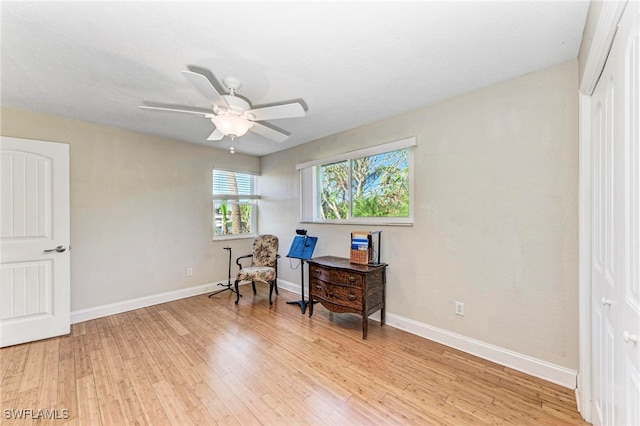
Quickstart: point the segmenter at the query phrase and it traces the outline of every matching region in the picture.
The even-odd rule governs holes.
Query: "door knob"
[[[601,301],[602,305],[604,306],[611,305],[611,300],[607,299],[603,297]]]
[[[628,343],[631,342],[635,343],[633,344],[638,344],[639,340],[639,337],[636,335],[629,334],[629,332],[628,331],[624,331],[623,336],[624,341]]]
[[[45,250],[44,251],[45,253],[54,252],[62,253],[62,252],[66,251],[66,248],[62,246],[59,246],[53,249]]]

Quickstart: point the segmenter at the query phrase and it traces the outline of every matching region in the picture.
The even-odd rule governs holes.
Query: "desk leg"
[[[385,324],[386,301],[386,265],[383,270],[382,283],[382,299],[381,320],[381,326],[384,326]]]
[[[368,318],[366,314],[367,313],[363,314],[362,325],[363,335],[363,339],[366,339],[368,332]]]

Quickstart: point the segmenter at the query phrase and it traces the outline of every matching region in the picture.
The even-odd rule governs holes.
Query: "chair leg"
[[[277,281],[277,277],[274,281],[274,285],[275,291],[277,295],[279,294],[278,290]]]
[[[270,289],[269,292],[269,304],[272,305],[273,303],[272,299],[272,295],[275,283],[275,281],[271,281],[273,282],[269,282]]]
[[[254,295],[257,294],[256,289],[255,281],[252,281],[252,287]]]
[[[238,304],[239,300],[241,296],[241,294],[239,292],[239,285],[238,287],[239,280],[235,280],[235,284],[236,299],[235,304]]]

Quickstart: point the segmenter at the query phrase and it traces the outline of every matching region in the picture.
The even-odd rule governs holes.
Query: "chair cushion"
[[[261,235],[255,238],[253,242],[252,252],[253,256],[252,261],[252,266],[267,266],[271,267],[275,266],[279,244],[276,236],[266,234],[268,235]]]
[[[275,268],[269,267],[250,266],[242,269],[238,272],[237,279],[240,280],[261,281],[266,282],[270,282],[274,280],[276,276]]]

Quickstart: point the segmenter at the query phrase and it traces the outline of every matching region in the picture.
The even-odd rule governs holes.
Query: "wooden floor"
[[[361,340],[361,320],[352,314],[331,314],[318,304],[311,319],[286,302],[300,297],[282,289],[271,308],[267,301],[268,287],[259,285],[256,297],[247,285],[240,288],[244,295],[239,306],[234,305],[232,292],[225,292],[212,298],[203,295],[73,325],[69,336],[1,349],[1,424],[143,425],[148,424],[203,425],[215,424],[268,425],[295,424],[367,425],[418,424],[507,424],[530,425],[583,424],[577,411],[573,391],[508,369],[387,326],[371,321],[367,340]],[[29,419],[9,420],[20,409]]]

